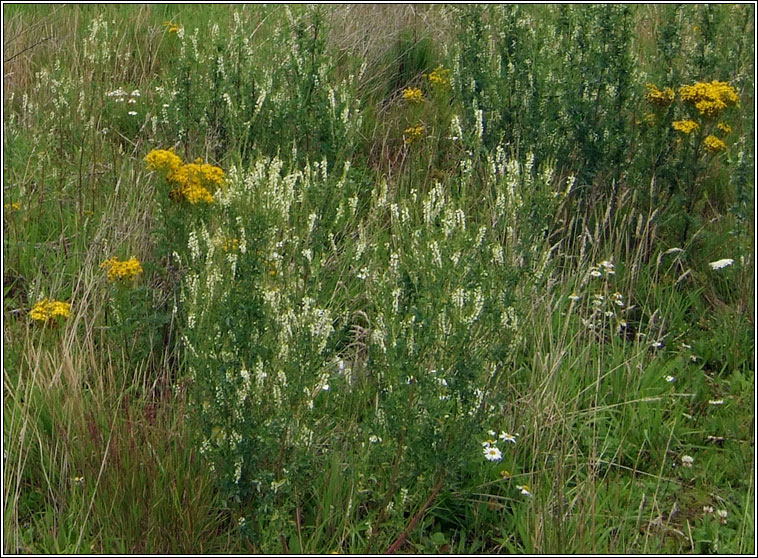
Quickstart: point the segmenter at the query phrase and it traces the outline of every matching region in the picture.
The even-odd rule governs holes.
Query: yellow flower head
[[[724,123],[719,123],[717,126],[718,130],[720,130],[724,135],[729,134],[732,130],[732,129],[728,124]]]
[[[205,203],[214,203],[210,188],[219,188],[223,186],[225,178],[223,169],[203,162],[202,158],[197,158],[194,163],[184,164],[181,159],[170,150],[153,150],[145,158],[149,170],[156,170],[163,173],[167,181],[175,187],[168,195],[176,201],[187,200],[190,204]]]
[[[52,300],[45,298],[35,304],[30,313],[31,318],[38,322],[45,323],[55,318],[66,318],[70,317],[70,303]]]
[[[421,103],[423,100],[423,91],[419,88],[406,88],[403,92],[403,99],[411,103]]]
[[[236,238],[230,238],[223,241],[221,247],[224,252],[234,252],[238,250],[239,246],[239,239],[235,237]]]
[[[698,110],[700,114],[710,117],[718,116],[721,112],[729,106],[736,105],[739,99],[736,90],[726,82],[720,82],[715,80],[709,83],[703,82],[698,82],[692,85],[681,87],[679,93],[682,100],[691,104]]]
[[[180,28],[178,25],[173,23],[169,21],[165,21],[163,24],[168,30],[169,33],[176,33]]]
[[[126,280],[131,280],[143,272],[140,262],[134,257],[133,257],[128,260],[120,261],[115,258],[111,258],[105,261],[101,264],[101,268],[106,269],[107,273],[108,279],[112,281]]]
[[[419,125],[413,127],[407,128],[404,132],[404,142],[406,145],[411,143],[415,141],[421,137],[423,133],[424,129],[424,125]]]
[[[644,124],[650,126],[654,126],[656,123],[656,118],[655,114],[651,113],[645,113],[641,119],[636,121],[636,125]]]
[[[173,152],[173,149],[169,150],[159,150],[152,150],[145,158],[148,170],[155,170],[163,173],[167,175],[177,172],[179,168],[183,165],[182,159]]]
[[[427,76],[428,81],[429,80],[430,84],[436,87],[442,88],[446,87],[450,85],[450,70],[445,68],[440,64],[434,71]]]
[[[720,139],[712,135],[710,135],[705,138],[704,143],[707,150],[713,153],[717,153],[726,149],[726,144]]]
[[[673,88],[666,88],[663,90],[659,90],[656,85],[649,83],[645,86],[647,86],[648,91],[645,97],[648,102],[659,107],[665,107],[669,105],[673,102],[675,95]]]
[[[699,124],[692,120],[681,120],[672,122],[672,127],[676,130],[686,134],[689,134],[699,128]]]
[[[13,203],[7,203],[4,205],[4,209],[9,212],[16,211],[20,210],[20,203],[16,202],[11,202]]]

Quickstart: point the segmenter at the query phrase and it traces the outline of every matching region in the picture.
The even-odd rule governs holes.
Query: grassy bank
[[[12,553],[378,553],[388,551],[426,553],[752,553],[754,549],[754,9],[751,5],[675,6],[37,6],[4,6],[3,417],[4,552]]]

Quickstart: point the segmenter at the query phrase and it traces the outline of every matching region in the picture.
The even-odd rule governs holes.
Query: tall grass
[[[3,550],[10,553],[375,552],[464,553],[753,552],[754,469],[753,44],[752,6],[373,6],[9,6],[5,7],[3,250],[4,267]],[[740,99],[711,115],[688,103],[680,86],[725,81]],[[69,302],[71,314],[43,324],[29,313],[43,298]],[[102,264],[134,257],[141,265],[116,280]],[[699,127],[688,135],[672,123],[687,119]],[[189,188],[209,188],[205,198],[188,196]],[[222,187],[206,179],[223,172]]]

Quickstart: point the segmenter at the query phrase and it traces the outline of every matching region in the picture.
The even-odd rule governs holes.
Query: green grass
[[[3,248],[3,551],[10,553],[673,553],[752,553],[754,549],[754,91],[753,6],[342,6],[5,6]],[[148,152],[171,148],[187,164],[198,158],[223,170],[226,182],[208,206],[178,200],[176,179],[146,167]],[[680,99],[656,109],[645,98],[647,82],[671,88],[716,79],[733,85],[741,101],[711,119]],[[71,302],[70,316],[43,326],[28,315],[42,297]],[[101,262],[135,256],[144,270],[132,280],[109,282]],[[685,137],[670,124],[685,117],[697,120],[700,132]],[[701,144],[706,134],[721,134],[727,149],[709,154]],[[427,76],[440,65],[450,70],[450,82],[436,87]],[[420,105],[403,100],[406,87],[422,88]],[[734,263],[716,270],[709,263],[726,258]],[[409,127],[424,129],[411,141]]]

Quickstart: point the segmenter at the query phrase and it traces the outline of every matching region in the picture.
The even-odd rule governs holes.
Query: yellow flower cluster
[[[183,162],[180,157],[175,154],[172,149],[170,150],[152,150],[145,158],[148,170],[154,170],[165,173],[169,176],[173,173],[177,172],[180,167],[183,166]]]
[[[8,203],[4,204],[4,209],[10,212],[12,211],[16,211],[20,210],[20,203],[16,202],[11,202],[13,203]]]
[[[403,92],[403,99],[410,103],[421,103],[423,100],[423,91],[419,88],[406,88]]]
[[[239,247],[239,238],[232,238],[223,241],[222,248],[223,252],[237,251]]]
[[[101,264],[101,268],[106,269],[108,278],[112,281],[125,280],[129,280],[133,279],[143,271],[140,263],[134,256],[128,260],[121,261],[115,258],[111,258],[105,261]]]
[[[210,187],[220,188],[224,182],[224,171],[220,168],[203,162],[199,157],[194,163],[184,164],[181,159],[171,150],[152,150],[145,158],[149,170],[155,170],[164,173],[166,180],[175,187],[169,194],[172,199],[177,200],[185,199],[192,204],[196,204],[200,202],[213,203],[213,197],[209,189]]]
[[[420,125],[416,126],[407,128],[404,132],[404,143],[409,144],[420,138],[422,136],[424,129],[424,125]]]
[[[698,110],[701,115],[705,115],[711,117],[717,116],[725,109],[729,106],[734,105],[738,102],[739,98],[734,88],[727,83],[714,80],[709,83],[703,82],[699,82],[692,85],[681,87],[679,93],[682,100],[691,104]]]
[[[450,70],[445,68],[440,64],[433,72],[426,76],[432,86],[442,88],[446,87],[450,85]]]
[[[655,114],[651,113],[645,113],[641,119],[640,120],[636,120],[636,125],[645,124],[651,126],[655,125],[656,123],[656,118]]]
[[[163,25],[167,28],[169,33],[177,33],[180,28],[178,25],[173,23],[169,21],[165,21]]]
[[[673,88],[666,88],[660,91],[655,84],[649,83],[645,86],[647,86],[648,91],[644,98],[651,104],[661,107],[665,107],[669,105],[674,101],[675,95]]]
[[[705,138],[704,143],[707,150],[713,153],[717,153],[726,149],[726,144],[720,139],[712,135],[710,135]]]
[[[31,318],[36,321],[45,323],[54,318],[68,318],[70,315],[70,303],[52,300],[45,298],[35,304],[30,313]]]
[[[686,134],[689,134],[699,128],[698,123],[692,120],[682,120],[678,121],[674,121],[671,126],[676,130]]]
[[[728,124],[724,123],[719,123],[717,126],[718,130],[719,130],[725,134],[729,134],[732,130],[732,129]]]

